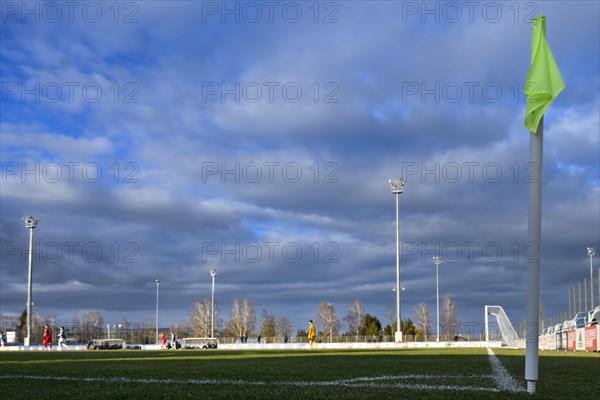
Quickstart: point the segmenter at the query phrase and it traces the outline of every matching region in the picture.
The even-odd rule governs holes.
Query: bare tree
[[[38,312],[33,312],[32,315],[31,321],[32,339],[34,339],[34,341],[41,341],[42,336],[41,333],[42,332],[44,328],[44,324],[42,321],[42,314]]]
[[[333,340],[333,336],[338,334],[340,326],[340,322],[337,317],[336,313],[335,308],[332,304],[321,300],[317,314],[317,322],[321,325],[324,332],[329,335],[329,341],[332,342]]]
[[[356,337],[355,341],[358,340],[359,331],[363,318],[365,314],[365,308],[361,301],[357,298],[353,303],[349,305],[349,309],[347,315],[344,319],[348,325],[348,331],[355,333]]]
[[[261,335],[267,338],[274,338],[276,334],[276,318],[274,314],[270,314],[267,310],[263,310],[262,316],[261,331]]]
[[[429,336],[431,324],[431,317],[429,308],[426,303],[422,302],[417,305],[414,310],[415,314],[416,322],[417,327],[424,337],[426,341]]]
[[[81,322],[79,316],[77,312],[75,312],[72,317],[72,324],[73,326],[77,326],[81,325]]]
[[[190,328],[193,335],[199,337],[211,337],[211,299],[205,298],[202,300],[196,300],[193,305],[193,307],[190,324]],[[215,304],[214,311],[214,320],[219,312],[217,307]]]
[[[142,322],[137,331],[137,336],[138,340],[145,344],[155,343],[155,320],[151,319],[146,319],[142,321]]]
[[[390,328],[390,335],[393,335],[394,330],[395,331],[394,327],[396,324],[396,311],[395,306],[390,305],[388,309],[387,317],[390,322],[389,324]]]
[[[225,331],[228,336],[236,337],[245,336],[249,333],[253,332],[256,321],[256,317],[255,312],[248,298],[245,298],[241,301],[234,299],[230,313],[230,317],[226,324]]]
[[[458,329],[459,323],[457,318],[458,312],[456,305],[452,299],[448,296],[444,296],[442,302],[441,323],[444,335],[448,341],[450,336],[456,333]]]
[[[84,334],[87,340],[97,339],[101,337],[101,333],[104,325],[104,318],[100,312],[96,311],[90,311],[83,315],[82,319],[83,329]]]
[[[240,302],[237,298],[233,300],[232,306],[230,312],[230,317],[226,324],[225,331],[226,335],[232,337],[239,337],[243,335],[242,322]]]
[[[70,340],[74,340],[74,343],[79,343],[82,339],[83,341],[83,337],[81,329],[81,322],[79,316],[77,312],[75,312],[72,317],[71,322],[71,328],[69,334]]]
[[[182,322],[183,321],[175,321],[171,326],[171,330],[176,334],[177,338],[181,338],[186,337],[192,334],[193,334],[193,330],[190,328],[190,324]],[[209,323],[210,325],[210,321],[209,319]]]
[[[292,325],[288,319],[287,317],[279,317],[277,321],[276,330],[277,334],[283,337],[287,336],[289,338],[291,335],[292,329]]]
[[[245,297],[241,303],[241,317],[243,334],[246,336],[254,331],[255,326],[256,322],[256,314],[252,305],[249,299]]]
[[[57,326],[56,325],[57,320],[56,316],[52,315],[44,315],[42,319],[42,322],[44,325],[47,324],[51,327]]]

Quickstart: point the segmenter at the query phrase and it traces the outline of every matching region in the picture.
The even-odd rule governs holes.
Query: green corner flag
[[[525,95],[528,97],[526,105],[525,125],[531,132],[536,133],[540,120],[552,102],[565,87],[561,75],[546,39],[546,18],[543,16],[538,16],[533,20],[532,41],[532,51],[531,66],[527,76],[524,88]]]

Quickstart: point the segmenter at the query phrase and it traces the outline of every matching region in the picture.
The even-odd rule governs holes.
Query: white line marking
[[[364,388],[398,388],[418,390],[457,391],[474,391],[499,392],[500,389],[493,387],[446,385],[448,384],[434,385],[415,383],[381,383],[377,381],[384,381],[420,379],[453,379],[462,380],[471,378],[484,379],[494,378],[494,375],[473,375],[469,376],[453,375],[441,375],[407,374],[408,375],[363,377],[330,381],[276,381],[272,382],[235,380],[201,379],[176,380],[172,379],[137,379],[116,377],[110,378],[50,376],[16,375],[0,375],[0,379],[15,379],[84,382],[121,383],[164,384],[214,385],[244,385],[267,386],[275,385],[282,386],[306,387],[323,386],[338,386]]]
[[[497,386],[500,391],[519,392],[525,392],[526,390],[519,385],[506,369],[495,355],[492,349],[489,346],[487,349],[489,359],[492,369],[493,374],[493,378]]]

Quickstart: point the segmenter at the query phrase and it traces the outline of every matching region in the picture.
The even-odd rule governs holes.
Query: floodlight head
[[[594,256],[595,254],[595,248],[591,247],[588,247],[587,249],[589,257],[590,256]]]
[[[433,262],[437,265],[441,264],[442,260],[440,256],[433,256]]]
[[[211,277],[215,277],[217,274],[217,270],[214,268],[210,270],[210,275]]]
[[[160,281],[161,280],[157,279],[154,281],[158,284]]]
[[[393,194],[398,194],[403,193],[403,188],[405,184],[405,181],[401,178],[399,179],[390,179],[389,182],[391,185],[391,189]]]
[[[40,220],[35,218],[31,216],[27,216],[22,218],[24,219],[26,226],[26,228],[35,228],[37,224],[38,224]]]

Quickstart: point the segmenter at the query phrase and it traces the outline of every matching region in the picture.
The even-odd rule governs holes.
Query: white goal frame
[[[498,305],[485,305],[485,338],[486,342],[490,342],[489,329],[489,315],[495,317],[502,337],[502,341],[506,346],[515,348],[519,347],[519,343],[520,339],[517,333],[513,327],[503,308]]]

